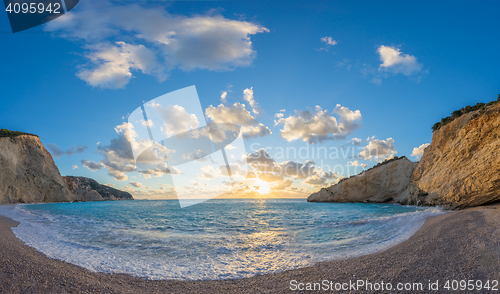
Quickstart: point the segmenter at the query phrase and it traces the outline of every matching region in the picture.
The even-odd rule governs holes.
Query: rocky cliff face
[[[37,136],[31,135],[20,135],[12,137],[0,137],[0,203],[24,203],[73,201],[75,197],[67,188],[50,154],[44,147]]]
[[[428,205],[438,205],[448,209],[466,208],[500,201],[500,102],[480,110],[467,113],[455,119],[434,132],[431,145],[426,148],[421,160],[417,165],[402,159],[378,167],[313,194],[309,197],[308,201],[347,202],[395,202],[403,204]]]
[[[96,181],[90,178],[80,177],[67,176],[63,178],[65,183],[68,188],[76,197],[75,201],[91,201],[114,200],[133,200],[132,195],[126,192],[122,191],[100,184]]]
[[[92,179],[81,177],[62,177],[49,152],[45,149],[38,136],[4,130],[0,130],[0,203],[30,203],[53,202],[91,201],[114,200],[133,200],[132,195],[126,192],[102,185]]]
[[[429,194],[424,198],[427,205],[439,205],[451,208],[465,208],[500,201],[500,102],[483,110],[471,112],[461,116],[433,133],[432,144],[426,149],[419,164],[413,174],[414,181],[423,192]]]
[[[405,156],[399,159],[380,166],[344,180],[328,188],[324,188],[308,197],[307,201],[312,202],[374,202],[378,203],[391,202],[402,202],[409,197],[409,187],[411,183],[411,176],[417,164],[408,160]]]

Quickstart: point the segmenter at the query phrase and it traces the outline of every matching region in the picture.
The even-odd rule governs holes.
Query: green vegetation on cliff
[[[360,174],[364,173],[378,167],[382,166],[391,162],[405,158],[407,158],[406,156],[402,156],[398,157],[399,156],[394,156],[378,163],[370,168],[361,172]],[[346,180],[354,177],[358,175],[351,175],[351,176],[340,179],[336,184],[340,184],[342,182]]]
[[[439,129],[462,115],[473,111],[480,110],[480,111],[491,105],[493,105],[499,102],[500,100],[500,95],[499,93],[497,100],[498,101],[492,101],[488,103],[477,103],[476,105],[472,106],[467,106],[461,109],[453,111],[451,115],[451,116],[446,117],[441,119],[441,121],[434,124],[432,128],[433,131],[439,130]]]
[[[7,129],[0,129],[0,138],[2,137],[6,137],[13,138],[22,135],[24,135],[37,136],[32,134],[16,131],[11,131]]]

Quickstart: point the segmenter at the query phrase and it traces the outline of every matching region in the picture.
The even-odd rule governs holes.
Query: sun
[[[253,189],[260,194],[266,194],[270,192],[270,188],[269,183],[266,182],[259,179],[255,180]]]

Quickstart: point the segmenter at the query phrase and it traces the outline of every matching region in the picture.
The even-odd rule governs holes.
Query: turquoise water
[[[35,204],[31,205],[1,206],[0,213],[22,222],[13,231],[22,241],[50,257],[73,263],[93,271],[126,273],[153,279],[179,279],[186,280],[240,278],[297,268],[312,265],[319,261],[351,257],[383,250],[407,239],[421,226],[427,217],[443,213],[439,208],[427,208],[389,204],[368,204],[308,203],[303,199],[242,199],[238,200],[211,200],[201,204],[181,209],[175,200]]]

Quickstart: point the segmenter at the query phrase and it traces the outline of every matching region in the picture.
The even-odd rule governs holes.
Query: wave
[[[382,204],[313,204],[295,200],[237,200],[215,200],[190,211],[179,209],[172,202],[160,201],[138,201],[134,204],[110,203],[83,203],[0,206],[0,213],[21,223],[13,230],[14,234],[27,245],[33,247],[49,257],[69,262],[96,272],[125,273],[150,279],[174,279],[185,280],[241,278],[310,266],[320,261],[348,258],[384,250],[406,240],[420,228],[427,217],[446,213],[441,209]]]

